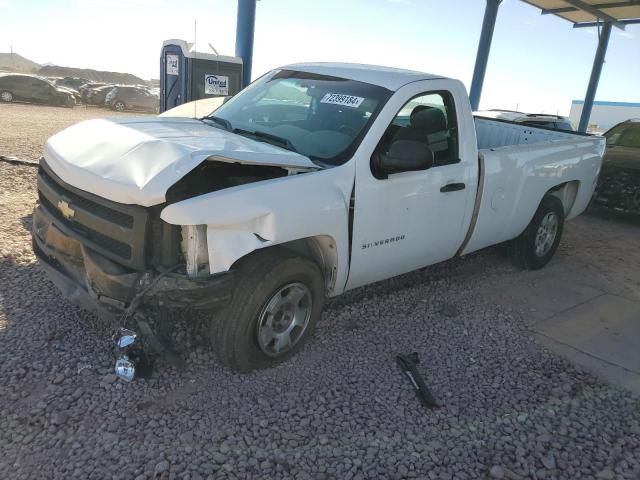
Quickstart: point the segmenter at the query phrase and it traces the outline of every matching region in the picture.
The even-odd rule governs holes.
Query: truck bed
[[[495,244],[513,239],[523,231],[533,216],[540,200],[547,193],[560,197],[565,207],[565,217],[569,219],[583,212],[588,204],[593,193],[605,147],[604,138],[579,133],[540,128],[512,122],[481,117],[474,117],[479,153],[479,176],[475,207],[469,232],[461,253],[465,254]]]
[[[569,140],[574,140],[578,137],[589,136],[578,132],[570,132],[536,127],[529,125],[503,120],[494,119],[478,116],[474,116],[478,147],[479,150],[491,149],[508,146],[541,143],[546,143],[554,141]]]

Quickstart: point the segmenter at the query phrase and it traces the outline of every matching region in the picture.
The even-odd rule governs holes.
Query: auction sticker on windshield
[[[353,96],[349,95],[333,93],[328,93],[321,99],[320,103],[334,104],[337,105],[346,106],[354,108],[358,108],[362,103],[365,99],[362,97]]]

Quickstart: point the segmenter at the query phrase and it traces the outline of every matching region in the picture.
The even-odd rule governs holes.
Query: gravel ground
[[[102,108],[82,105],[71,108],[56,107],[27,104],[2,104],[0,106],[0,155],[13,156],[24,159],[39,159],[42,155],[42,148],[46,140],[52,135],[65,128],[83,120],[116,116],[132,116],[132,112],[121,113]],[[133,115],[145,115],[137,112]]]
[[[534,343],[515,305],[510,307],[479,294],[479,284],[521,274],[493,249],[354,291],[328,304],[312,341],[292,360],[277,368],[242,376],[231,374],[216,363],[210,350],[202,345],[194,349],[183,372],[160,364],[152,378],[126,384],[112,376],[113,355],[103,327],[89,315],[66,303],[37,267],[29,243],[30,214],[35,199],[35,168],[0,163],[0,477],[14,479],[288,478],[305,479],[396,479],[555,478],[640,479],[640,403],[623,391],[605,385]],[[429,411],[422,408],[394,361],[394,353],[418,351],[425,378],[444,407]],[[586,249],[591,239],[574,238],[570,224],[566,231],[573,249]]]

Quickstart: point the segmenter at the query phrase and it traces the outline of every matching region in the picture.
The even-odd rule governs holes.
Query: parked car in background
[[[62,91],[66,91],[72,95],[74,99],[74,103],[79,104],[81,101],[81,97],[80,93],[76,90],[72,88],[63,86],[57,85],[54,84],[56,88]]]
[[[48,80],[44,78],[31,75],[21,74],[8,74],[4,75],[0,74],[0,102],[10,103],[16,101],[22,102],[46,104],[60,106],[73,107],[76,103],[73,93],[62,87],[58,87]]]
[[[107,85],[106,83],[92,82],[88,82],[90,83],[83,84],[78,90],[81,100],[86,103],[86,100],[87,96],[91,90],[100,87]]]
[[[640,214],[640,119],[633,119],[620,123],[604,133],[607,145],[607,149],[605,154],[596,192],[595,203],[600,205],[635,214]]]
[[[127,86],[117,86],[105,96],[105,105],[114,110],[121,112],[127,110],[137,110],[150,111],[155,113],[159,113],[159,95],[154,94],[148,89],[143,87]]]
[[[74,90],[77,92],[81,86],[86,84],[90,82],[89,80],[78,77],[62,77],[64,78],[59,78],[54,81],[55,85],[57,86],[69,88]]]
[[[88,89],[84,98],[85,103],[92,105],[101,106],[101,107],[105,105],[105,100],[106,96],[109,92],[115,88],[115,85],[109,84],[105,85]]]
[[[571,124],[570,120],[566,117],[556,115],[528,113],[507,110],[493,109],[491,110],[475,112],[475,115],[487,118],[491,118],[526,124],[532,126],[557,130],[573,131],[575,130]]]

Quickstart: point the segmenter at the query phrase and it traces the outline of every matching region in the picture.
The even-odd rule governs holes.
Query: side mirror
[[[421,171],[431,168],[434,164],[434,155],[430,148],[422,142],[410,140],[398,140],[393,143],[388,153],[376,152],[373,157],[373,172],[375,177],[379,179],[387,179],[389,174],[411,171]]]

